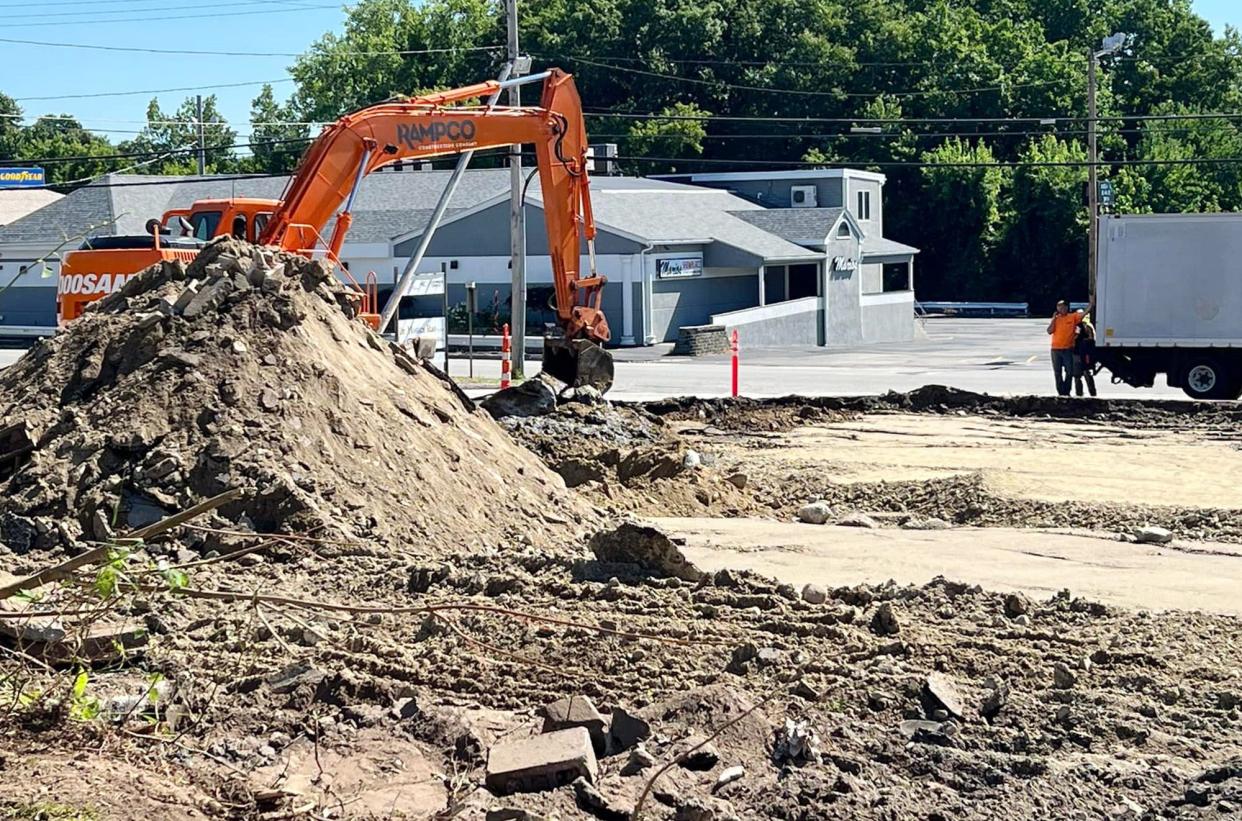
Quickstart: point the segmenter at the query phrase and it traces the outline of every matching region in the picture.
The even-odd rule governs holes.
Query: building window
[[[883,292],[906,291],[910,290],[910,272],[908,263],[891,263],[883,265]]]
[[[857,219],[866,221],[871,219],[871,191],[859,191],[857,194]]]
[[[837,232],[837,236],[840,238],[849,238],[851,234],[849,224],[843,221],[839,226]]]

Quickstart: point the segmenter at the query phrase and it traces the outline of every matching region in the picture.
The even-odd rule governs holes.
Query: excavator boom
[[[344,117],[326,129],[308,149],[260,240],[293,251],[308,252],[319,246],[325,226],[335,213],[337,220],[331,238],[325,241],[329,257],[337,257],[350,223],[353,200],[363,176],[397,161],[433,157],[514,144],[534,144],[554,283],[556,307],[564,338],[548,343],[554,354],[545,359],[550,374],[573,385],[590,384],[606,390],[612,383],[611,357],[600,347],[610,339],[610,331],[600,303],[606,278],[593,271],[595,227],[591,210],[587,164],[587,139],[580,99],[570,75],[553,68],[546,73],[539,107],[505,108],[461,105],[496,92],[502,84],[494,80],[454,90],[375,105]],[[584,240],[592,270],[580,270]],[[596,348],[582,356],[583,344]]]

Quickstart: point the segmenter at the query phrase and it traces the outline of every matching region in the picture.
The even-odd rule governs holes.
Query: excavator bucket
[[[543,372],[572,387],[592,386],[602,394],[609,390],[614,381],[614,365],[612,355],[596,343],[583,339],[566,340],[562,337],[548,336],[544,338]]]

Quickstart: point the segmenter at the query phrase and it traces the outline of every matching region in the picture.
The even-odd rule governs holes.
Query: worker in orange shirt
[[[1051,337],[1051,357],[1057,392],[1061,396],[1069,396],[1075,365],[1075,351],[1076,333],[1084,315],[1080,312],[1072,312],[1067,301],[1061,299],[1056,306],[1056,311],[1047,328],[1047,332]]]

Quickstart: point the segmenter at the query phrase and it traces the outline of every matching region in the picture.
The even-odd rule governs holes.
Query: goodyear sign
[[[41,168],[0,168],[0,189],[8,188],[39,187],[46,184],[45,171]]]

